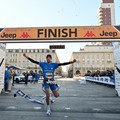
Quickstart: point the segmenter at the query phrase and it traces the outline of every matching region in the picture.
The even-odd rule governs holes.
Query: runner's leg
[[[46,104],[49,105],[51,103],[49,102],[50,96],[50,92],[48,88],[45,89],[46,99]]]
[[[59,94],[57,90],[52,90],[52,93],[55,95],[53,96],[57,98],[58,96],[59,98]]]
[[[50,102],[53,103],[54,103],[54,98],[53,100],[54,94],[50,92]],[[44,104],[46,99],[46,95],[41,98],[41,102]],[[43,85],[42,89],[45,94],[45,89]]]
[[[45,89],[46,97],[47,110],[46,114],[49,115],[51,114],[50,105],[50,93],[49,88],[47,88]]]
[[[51,90],[54,95],[54,97],[59,97],[59,93],[58,93],[56,84],[51,84],[53,85],[50,85]]]

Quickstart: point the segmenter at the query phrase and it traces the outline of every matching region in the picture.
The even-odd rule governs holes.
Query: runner
[[[23,56],[27,58],[27,59],[33,63],[38,64],[42,69],[44,81],[43,79],[43,86],[45,90],[46,96],[47,110],[46,114],[49,115],[51,114],[50,103],[50,93],[49,88],[50,88],[55,97],[59,97],[59,94],[57,90],[55,89],[57,88],[54,78],[54,74],[55,68],[56,70],[59,66],[71,64],[77,61],[74,59],[74,60],[70,62],[60,63],[53,63],[52,61],[52,57],[49,53],[46,57],[46,62],[39,62],[34,60],[29,57],[24,53]]]

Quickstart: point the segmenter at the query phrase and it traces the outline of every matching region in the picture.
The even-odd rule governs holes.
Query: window
[[[9,52],[12,52],[12,50],[9,50]]]
[[[42,52],[41,48],[40,50],[39,48],[39,52]]]
[[[98,60],[99,58],[99,53],[97,56]]]
[[[44,53],[44,49],[42,49],[42,53]]]
[[[29,50],[26,51],[29,53]]]
[[[19,53],[19,49],[16,49],[16,52]]]
[[[108,54],[108,59],[110,59],[110,54]]]
[[[36,48],[35,50],[36,54],[38,51]]]

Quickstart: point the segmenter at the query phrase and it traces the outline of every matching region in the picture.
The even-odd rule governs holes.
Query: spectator
[[[9,70],[10,73],[10,77],[8,85],[8,91],[11,92],[13,80],[13,69],[11,67]]]
[[[13,72],[13,81],[12,85],[13,87],[15,82],[14,78],[16,74],[14,70]]]
[[[4,88],[5,92],[8,92],[8,85],[10,78],[10,73],[8,69],[6,68],[5,72],[4,81]]]
[[[40,77],[40,72],[39,74],[36,70],[35,77],[35,78],[34,82],[38,82],[38,81]]]
[[[86,76],[91,76],[91,71],[89,69],[85,75]]]
[[[28,76],[28,80],[30,81],[31,84],[33,81],[33,77],[30,73]]]
[[[35,78],[35,74],[31,69],[30,73],[32,76],[32,81],[30,82],[34,82]]]
[[[27,86],[28,82],[28,74],[29,76],[28,72],[25,72],[24,77],[25,75],[25,83]]]

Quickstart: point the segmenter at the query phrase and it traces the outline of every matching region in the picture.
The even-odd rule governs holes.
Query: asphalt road
[[[30,102],[27,100],[19,96],[15,98],[14,99],[13,95],[19,88],[27,94],[36,99],[40,100],[44,93],[41,89],[41,85],[40,83],[36,84],[30,84],[30,82],[27,86],[23,84],[17,84],[12,88],[12,92],[9,94],[0,95],[0,120],[67,120],[65,119],[74,120],[120,120],[120,97],[116,96],[116,92],[114,88],[94,83],[88,82],[85,84],[80,84],[80,82],[79,81],[75,81],[71,79],[66,78],[58,81],[58,82],[61,87],[59,93],[60,91],[60,97],[56,99],[55,100],[55,104],[54,102],[51,106],[52,113],[51,116],[46,116],[45,111],[46,113],[46,105],[42,105]]]

